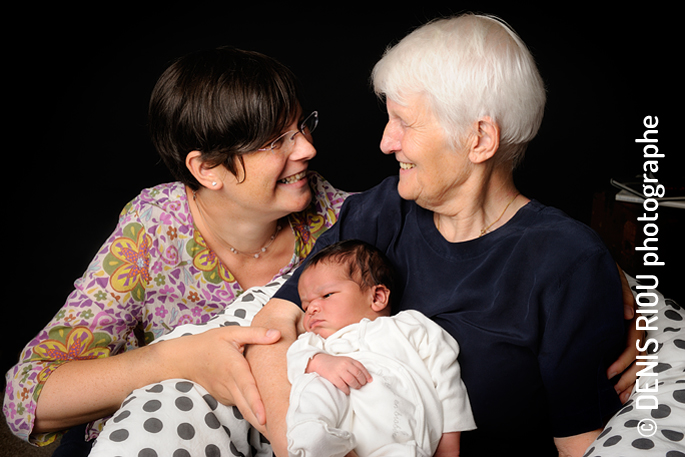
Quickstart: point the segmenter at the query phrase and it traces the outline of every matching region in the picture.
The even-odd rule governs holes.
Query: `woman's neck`
[[[461,185],[457,197],[452,199],[450,203],[434,210],[434,219],[436,226],[442,235],[450,242],[461,242],[475,239],[493,231],[505,224],[523,206],[530,200],[522,196],[515,187],[511,172],[496,168],[488,173],[471,175],[470,179]]]
[[[265,253],[273,244],[280,231],[279,228],[281,223],[277,217],[267,215],[248,209],[238,207],[226,199],[222,199],[220,195],[202,190],[194,191],[187,189],[189,206],[196,225],[205,240],[216,253],[229,252],[235,255],[244,255],[256,258]]]
[[[269,216],[257,211],[246,210],[223,200],[212,199],[211,192],[197,192],[187,189],[188,202],[196,226],[207,245],[217,256],[243,290],[256,286],[261,286],[271,281],[290,261],[293,255],[295,243],[295,235],[289,227],[285,216],[280,220],[274,216]]]

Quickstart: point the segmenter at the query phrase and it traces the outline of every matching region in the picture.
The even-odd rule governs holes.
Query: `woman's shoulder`
[[[529,203],[522,208],[534,217],[532,227],[542,230],[565,230],[571,232],[577,232],[581,234],[585,234],[594,232],[587,225],[573,218],[562,210],[555,207],[545,205],[534,199],[532,199]]]
[[[328,208],[339,208],[346,199],[351,193],[342,190],[335,187],[320,174],[315,171],[309,171],[308,173],[309,183],[313,193],[313,199],[323,207]]]
[[[561,210],[550,206],[545,205],[536,200],[532,200],[522,208],[521,228],[525,237],[531,240],[538,246],[549,246],[555,248],[555,251],[578,254],[590,250],[602,250],[606,249],[598,234],[587,225],[571,217]]]
[[[137,196],[132,199],[129,204],[147,205],[151,204],[156,205],[163,205],[167,202],[183,200],[187,200],[186,193],[186,189],[184,184],[180,182],[169,182],[156,185],[152,187],[142,189]]]
[[[387,202],[391,200],[399,202],[401,199],[396,191],[398,179],[396,176],[386,178],[381,182],[375,186],[363,192],[349,192],[338,189],[317,172],[310,171],[309,174],[310,185],[313,191],[315,200],[324,202],[328,206],[342,206],[342,203],[358,205],[363,205],[367,202],[378,202],[382,201]]]
[[[397,191],[397,186],[400,178],[396,175],[392,176],[386,177],[379,183],[367,190],[356,194],[354,194],[355,198],[364,199],[373,199],[381,197],[387,199],[402,200]]]
[[[380,214],[380,212],[395,211],[415,205],[415,203],[401,198],[397,190],[399,178],[396,176],[391,176],[383,179],[380,183],[365,191],[350,195],[346,202],[346,205],[353,206],[357,209],[371,209],[371,214]]]
[[[120,219],[130,215],[135,215],[142,216],[143,214],[160,213],[167,213],[171,215],[182,223],[189,223],[189,210],[185,185],[180,182],[171,182],[157,185],[153,187],[142,189],[140,193],[125,205],[120,214]]]

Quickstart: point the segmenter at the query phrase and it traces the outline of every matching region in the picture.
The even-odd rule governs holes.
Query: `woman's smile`
[[[306,179],[307,171],[305,170],[298,173],[289,176],[278,181],[279,184],[293,184],[299,181],[305,180]]]

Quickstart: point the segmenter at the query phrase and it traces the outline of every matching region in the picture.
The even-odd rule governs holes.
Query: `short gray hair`
[[[546,98],[544,84],[531,53],[515,32],[500,19],[492,16],[466,14],[450,18],[438,19],[416,29],[394,46],[388,48],[373,70],[372,77],[375,92],[400,104],[404,104],[408,96],[421,94],[426,96],[431,109],[455,145],[464,138],[473,122],[487,116],[491,117],[500,128],[500,150],[496,156],[498,161],[510,163],[513,169],[522,159],[527,145],[537,134],[543,117]]]

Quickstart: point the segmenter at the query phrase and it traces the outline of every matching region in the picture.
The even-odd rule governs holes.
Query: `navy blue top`
[[[433,221],[433,213],[399,197],[396,189],[398,177],[393,177],[366,192],[348,197],[337,223],[318,239],[313,252],[339,240],[355,238],[366,241],[383,250],[398,270],[400,300],[395,300],[395,312],[406,309],[417,309],[438,323],[458,341],[461,351],[459,358],[478,430],[462,433],[462,455],[509,455],[517,450],[529,455],[557,455],[552,437],[570,436],[599,428],[621,405],[612,385],[605,376],[608,366],[615,361],[625,345],[621,288],[616,265],[598,236],[590,229],[559,211],[533,200],[523,207],[502,227],[480,238],[460,243],[450,243],[439,233]],[[298,304],[297,273],[275,295]]]

